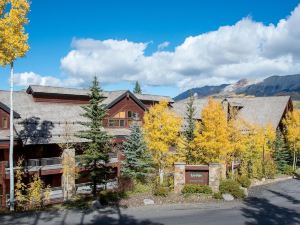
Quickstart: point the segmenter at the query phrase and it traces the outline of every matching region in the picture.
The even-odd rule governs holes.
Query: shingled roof
[[[38,94],[42,93],[51,94],[74,95],[77,96],[88,96],[89,94],[89,90],[87,89],[71,88],[58,87],[46,86],[34,85],[30,85],[27,89],[27,93]],[[171,97],[167,96],[156,95],[146,94],[134,94],[136,98],[142,101],[155,101],[157,102],[164,99],[171,103],[175,101]],[[103,96],[107,98],[105,101],[110,102],[126,92],[128,92],[128,90],[120,90],[116,91],[104,91],[102,92]]]
[[[84,89],[65,88],[55,87],[49,87],[32,85],[25,91],[18,91],[14,92],[14,109],[18,116],[18,118],[14,120],[15,130],[15,136],[21,139],[25,145],[30,144],[37,144],[60,143],[65,142],[65,134],[67,129],[72,142],[82,142],[86,141],[75,136],[74,134],[81,130],[86,129],[78,121],[85,121],[85,118],[81,116],[83,110],[80,104],[74,104],[50,102],[34,101],[33,95],[44,93],[51,94],[55,94],[81,96],[88,96],[88,90]],[[156,101],[166,97],[162,96],[148,95],[141,94],[137,96],[129,91],[123,90],[121,91],[112,91],[102,92],[105,97],[103,103],[109,107],[114,102],[127,93],[132,96],[136,102],[146,109],[141,100]],[[126,136],[130,133],[129,129],[123,128],[116,128],[112,129],[106,128],[108,133],[113,136]],[[5,106],[9,105],[9,91],[0,91],[0,103]],[[8,138],[6,131],[0,131],[0,140],[7,140]],[[170,101],[174,101],[170,98],[165,98]]]
[[[275,128],[277,128],[288,105],[290,100],[290,96],[274,96],[270,97],[237,97],[221,99],[222,98],[217,98],[214,100],[221,102],[227,100],[231,106],[238,106],[239,110],[237,115],[246,122],[263,126],[270,124]],[[188,99],[187,99],[173,103],[173,109],[180,117],[186,118],[186,110]],[[200,99],[194,99],[195,114],[194,118],[199,120],[201,117],[201,113],[203,109],[207,104],[208,100],[209,99],[205,98]]]
[[[288,105],[291,100],[290,96],[273,96],[271,97],[258,97],[228,98],[226,99],[230,105],[239,105],[240,109],[237,116],[248,122],[252,124],[256,124],[261,126],[265,126],[271,124],[274,128],[278,127],[281,121],[285,111]]]

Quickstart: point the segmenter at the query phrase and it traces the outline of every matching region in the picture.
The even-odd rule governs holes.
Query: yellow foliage
[[[29,11],[29,4],[27,0],[0,0],[0,65],[4,66],[12,63],[19,57],[23,57],[29,49],[27,42],[28,38],[28,34],[25,34],[24,25],[28,23],[27,15]],[[4,12],[5,7],[9,5],[11,6],[10,12]]]
[[[288,113],[286,118],[284,119],[283,123],[285,126],[285,135],[286,137],[291,150],[292,150],[294,154],[294,159],[293,166],[294,170],[296,166],[296,155],[299,154],[300,150],[300,111],[298,110],[294,110],[296,111],[290,112]]]
[[[149,109],[149,111],[145,113],[144,118],[144,123],[143,127],[145,138],[146,143],[149,150],[157,167],[161,171],[173,164],[176,160],[176,154],[170,151],[170,147],[177,145],[180,139],[178,136],[181,128],[182,119],[169,109],[168,102],[163,100]]]
[[[199,163],[222,162],[226,162],[231,150],[229,139],[229,131],[227,121],[227,116],[224,111],[221,104],[211,98],[210,98],[206,107],[202,111],[202,119],[201,123],[197,123],[196,126],[194,142],[194,149],[195,149],[193,157]]]
[[[18,209],[22,209],[25,208],[26,204],[26,195],[24,194],[26,187],[26,186],[23,182],[24,173],[23,168],[23,163],[24,159],[23,158],[19,158],[17,162],[16,176],[15,174],[16,179],[15,188],[15,197],[16,205]]]
[[[272,163],[273,144],[275,140],[276,135],[275,130],[270,124],[265,127],[261,127],[256,125],[251,124],[247,124],[247,131],[244,135],[245,139],[244,144],[244,149],[245,149],[242,153],[241,158],[242,160],[241,171],[243,175],[260,179],[266,175],[265,165]]]
[[[33,181],[29,183],[28,188],[28,203],[29,209],[36,209],[41,207],[42,206],[43,196],[43,191],[44,185],[42,181],[38,175],[36,173],[33,177]]]

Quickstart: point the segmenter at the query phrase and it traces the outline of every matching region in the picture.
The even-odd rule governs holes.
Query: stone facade
[[[217,163],[210,163],[209,166],[209,185],[212,189],[213,192],[218,192],[222,174],[222,168],[221,164]]]
[[[226,179],[226,167],[224,164],[216,163],[210,163],[208,169],[208,184],[211,188],[213,192],[218,192],[219,190],[220,181],[223,179]],[[180,193],[186,182],[186,169],[190,167],[184,163],[179,162],[181,163],[175,163],[174,166],[174,192],[176,193]],[[192,165],[194,166],[203,167],[203,165]]]
[[[181,193],[181,191],[183,188],[185,184],[185,163],[184,163],[179,162],[174,164],[174,192],[177,193]]]

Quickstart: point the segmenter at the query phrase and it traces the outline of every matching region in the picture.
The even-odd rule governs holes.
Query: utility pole
[[[13,156],[14,138],[14,119],[13,100],[13,92],[14,78],[13,65],[13,61],[11,64],[10,84],[10,141],[9,158],[9,162],[10,180],[10,211],[14,211],[14,173]]]

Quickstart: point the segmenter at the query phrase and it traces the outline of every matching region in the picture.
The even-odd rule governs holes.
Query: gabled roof
[[[10,109],[7,105],[2,103],[1,101],[0,104],[0,109],[1,109],[7,113],[10,114]],[[16,112],[14,110],[13,114],[14,112],[14,118],[20,118],[20,115]]]
[[[108,104],[107,105],[107,106],[105,107],[110,108],[121,100],[127,96],[130,96],[142,109],[147,110],[147,108],[134,94],[129,91],[127,91],[123,93],[117,97]]]
[[[273,96],[271,97],[245,97],[241,98],[235,97],[226,99],[230,105],[237,105],[241,106],[238,112],[237,116],[250,123],[259,125],[264,126],[271,124],[275,128],[277,128],[288,105],[291,100],[290,96]]]
[[[88,96],[90,90],[84,89],[66,88],[32,85],[28,87],[27,91],[18,91],[14,92],[14,108],[17,116],[14,122],[16,135],[14,136],[21,138],[24,144],[36,144],[59,143],[64,142],[65,138],[66,122],[67,122],[71,135],[85,129],[79,122],[87,120],[81,116],[84,112],[81,106],[83,104],[70,104],[66,102],[51,102],[35,101],[33,96],[44,94],[53,95],[55,98],[58,95],[81,96]],[[110,91],[102,92],[105,98],[102,103],[108,108],[112,107],[115,104],[128,95],[144,110],[148,110],[142,101],[158,101],[165,96],[147,95],[142,94],[136,95],[129,91],[123,90],[120,91]],[[111,129],[105,128],[110,135],[117,136],[125,136],[129,134],[129,129],[123,128],[118,129],[118,128]],[[10,110],[6,107],[9,103],[9,91],[0,91],[0,105],[6,110]],[[77,142],[86,141],[72,135],[72,141]],[[0,134],[0,140],[6,139],[5,135]]]
[[[284,114],[286,108],[291,100],[290,96],[274,96],[270,97],[235,97],[222,99],[217,97],[215,100],[221,102],[227,100],[230,106],[238,107],[238,111],[237,116],[247,122],[252,124],[256,124],[261,126],[265,126],[271,124],[275,128],[277,128]],[[173,103],[173,110],[180,116],[186,119],[186,110],[188,99],[187,99]],[[203,108],[207,105],[208,99],[206,98],[203,98],[194,100],[195,114],[195,119],[201,119],[201,115]]]

